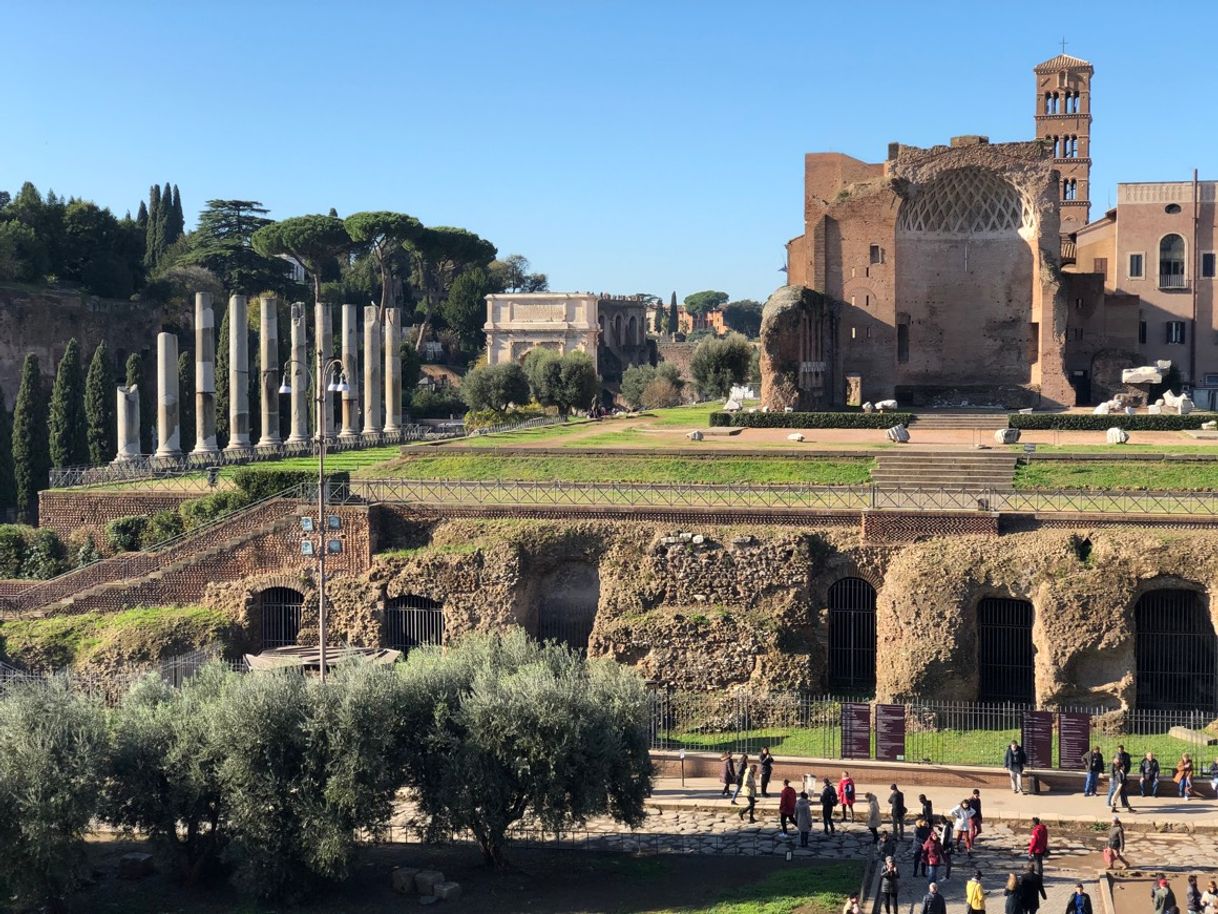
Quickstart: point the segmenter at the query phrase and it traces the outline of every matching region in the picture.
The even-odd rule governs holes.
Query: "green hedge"
[[[35,528],[22,525],[0,524],[0,579],[16,579],[22,577],[22,570],[29,547],[29,539]]]
[[[111,550],[117,552],[137,551],[140,547],[141,540],[149,518],[145,515],[131,515],[115,518],[107,523],[105,527],[106,543]]]
[[[1026,430],[1058,430],[1103,431],[1113,427],[1118,427],[1128,431],[1170,431],[1200,429],[1202,423],[1216,418],[1211,413],[1194,413],[1186,415],[1157,415],[1141,414],[1133,415],[1117,414],[1105,415],[1060,413],[1056,414],[1012,414],[1009,418],[1010,427]]]
[[[899,424],[909,425],[913,417],[913,413],[905,412],[866,413],[860,412],[763,412],[749,413],[741,411],[736,413],[714,412],[709,416],[711,426],[728,427],[813,429],[819,428],[864,429],[886,429]]]

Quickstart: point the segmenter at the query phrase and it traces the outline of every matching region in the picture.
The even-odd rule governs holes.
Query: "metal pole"
[[[320,679],[324,684],[327,677],[327,653],[326,648],[327,636],[325,622],[325,558],[328,544],[326,537],[325,514],[325,486],[324,463],[326,447],[326,386],[322,366],[321,346],[317,345],[317,358],[318,374],[314,384],[318,398],[319,481],[318,488],[319,571],[318,578],[319,648]]]

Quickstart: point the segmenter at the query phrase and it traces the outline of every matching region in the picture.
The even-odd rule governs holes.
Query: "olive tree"
[[[727,397],[732,386],[743,384],[748,377],[753,348],[744,337],[735,332],[721,338],[708,337],[699,343],[691,359],[690,370],[699,392],[705,397]]]
[[[468,407],[475,411],[483,410],[504,411],[511,405],[522,406],[528,403],[530,395],[529,381],[523,368],[514,361],[495,365],[480,365],[466,374],[461,387],[461,396]]]
[[[622,396],[632,408],[655,408],[660,405],[677,405],[680,401],[680,393],[684,384],[678,368],[673,363],[662,363],[658,366],[644,365],[630,366],[624,371],[620,387]],[[658,378],[668,382],[662,387],[666,391],[670,391],[676,402],[648,403],[644,393]],[[657,385],[654,390],[658,391],[662,388]]]
[[[413,734],[404,773],[430,837],[469,829],[489,865],[504,866],[509,828],[526,816],[552,831],[584,822],[589,816],[606,815],[632,826],[642,823],[653,776],[648,754],[648,702],[643,682],[634,672],[605,660],[586,660],[563,645],[539,645],[518,628],[510,632],[470,635],[445,650],[426,648],[413,651],[400,671],[406,693],[403,704]]]
[[[98,704],[74,691],[64,679],[8,687],[0,701],[0,848],[0,883],[6,897],[17,896],[23,905],[41,905],[52,911],[63,910],[64,900],[86,876],[84,836],[97,810],[107,740],[104,716]]]

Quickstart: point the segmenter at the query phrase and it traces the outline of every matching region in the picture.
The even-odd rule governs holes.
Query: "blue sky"
[[[278,218],[326,210],[392,209],[412,213],[428,224],[466,226],[549,274],[553,289],[687,294],[708,287],[760,300],[781,283],[784,241],[802,231],[802,157],[806,151],[837,150],[875,162],[891,140],[929,146],[961,133],[981,133],[998,142],[1033,136],[1033,65],[1066,49],[1094,63],[1093,219],[1108,205],[1117,181],[1189,179],[1193,166],[1215,179],[1218,4],[855,2],[463,2],[78,2],[0,0],[4,39],[0,65],[0,187],[15,192],[24,179],[122,211],[135,209],[153,181],[178,183],[189,223],[207,198],[260,198]]]

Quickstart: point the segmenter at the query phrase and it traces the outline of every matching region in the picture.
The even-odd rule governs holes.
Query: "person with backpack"
[[[838,800],[842,808],[842,822],[847,821],[847,814],[849,814],[849,820],[854,821],[853,809],[855,802],[855,784],[848,771],[843,771],[842,776],[838,783]]]
[[[1099,779],[1105,770],[1105,761],[1101,748],[1097,745],[1083,755],[1081,759],[1086,772],[1084,784],[1084,796],[1096,796],[1097,792]]]
[[[833,819],[833,810],[837,803],[837,794],[833,785],[826,780],[820,799],[822,814],[823,832],[828,835],[835,834],[835,825]]]
[[[1013,793],[1022,794],[1022,781],[1023,771],[1027,763],[1026,753],[1018,741],[1013,739],[1005,752],[1003,766],[1009,773]]]

